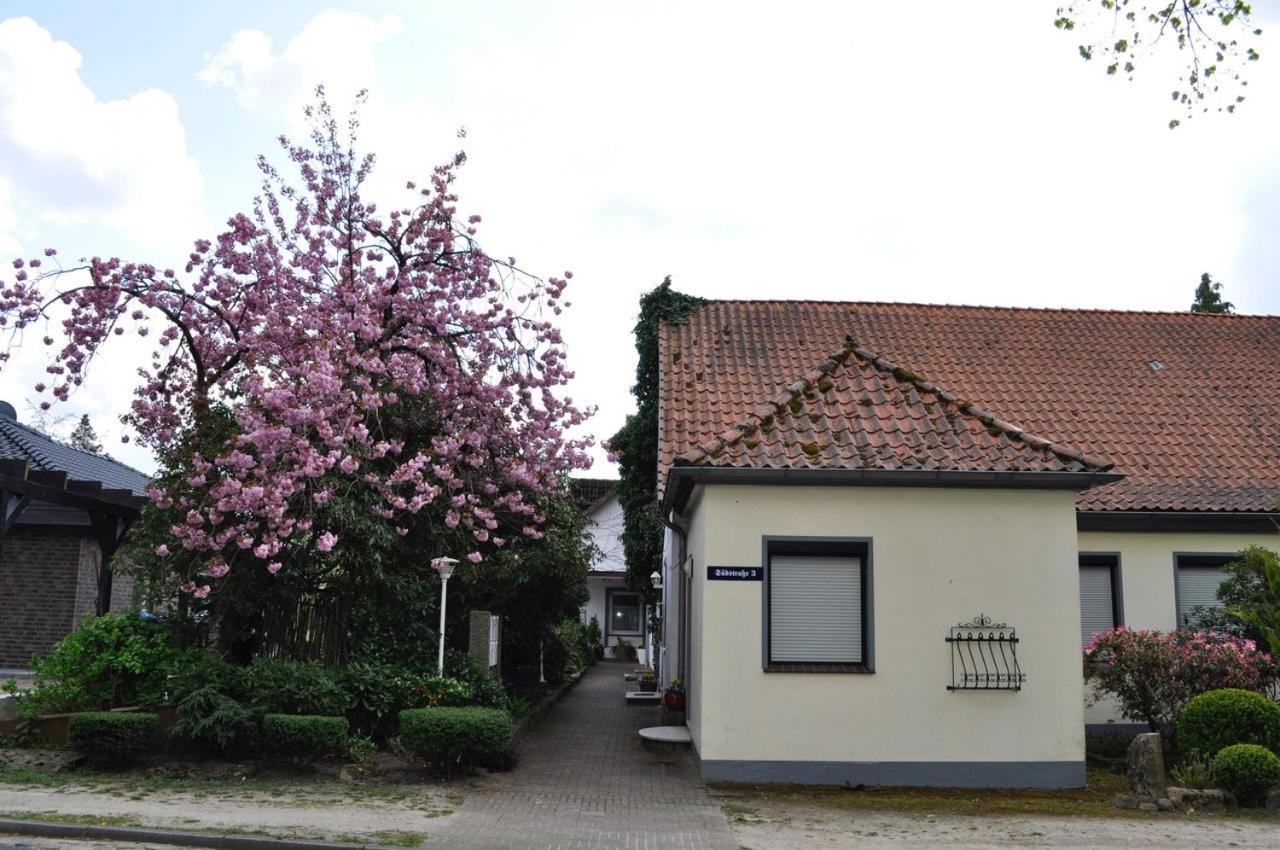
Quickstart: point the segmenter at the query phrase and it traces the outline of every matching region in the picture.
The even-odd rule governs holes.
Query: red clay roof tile
[[[1082,493],[1077,506],[1096,510],[1274,511],[1280,498],[1280,317],[1078,310],[1051,310],[875,303],[721,301],[704,303],[684,324],[661,328],[660,482],[678,454],[692,460],[704,444],[726,443],[701,463],[817,467],[872,461],[878,467],[916,463],[942,468],[977,468],[947,464],[1007,464],[1011,470],[1073,445],[1087,467],[1110,461],[1126,479]],[[791,422],[767,438],[723,440],[766,400],[774,400],[850,341],[865,348],[840,360],[837,398],[802,399],[805,422]],[[956,426],[941,412],[973,404],[1050,443],[1049,447],[984,442],[992,437],[966,419]],[[936,385],[888,380],[876,359],[925,376]],[[873,401],[869,410],[848,410],[849,403],[866,397]],[[833,436],[840,431],[858,438],[842,446]]]

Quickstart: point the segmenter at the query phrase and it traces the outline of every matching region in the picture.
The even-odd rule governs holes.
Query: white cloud
[[[102,100],[80,79],[81,54],[27,17],[0,21],[0,162],[0,249],[13,252],[20,244],[27,252],[45,246],[29,244],[53,228],[89,226],[124,235],[138,247],[174,249],[175,239],[185,244],[198,235],[204,222],[199,204],[202,186],[199,164],[187,153],[185,133],[175,100],[163,90],[149,89],[118,100]]]
[[[268,111],[296,116],[316,85],[325,84],[332,103],[348,104],[356,93],[372,84],[375,70],[374,52],[377,45],[399,33],[404,25],[396,15],[386,15],[376,21],[364,15],[330,10],[317,15],[277,53],[273,52],[271,38],[260,30],[240,30],[220,50],[206,58],[206,65],[197,76],[206,83],[231,88],[242,106],[256,112]]]
[[[1166,63],[1153,59],[1134,84],[1113,79],[1077,58],[1073,38],[1052,28],[1052,15],[1030,3],[978,15],[962,4],[932,4],[928,26],[918,26],[894,4],[814,4],[780,12],[764,4],[654,2],[643,6],[583,3],[538,17],[538,25],[446,30],[459,37],[411,99],[392,95],[390,83],[411,79],[445,12],[409,16],[394,44],[380,22],[360,15],[342,16],[344,27],[318,25],[339,13],[321,14],[274,54],[265,35],[239,35],[205,69],[208,80],[229,86],[247,107],[273,112],[286,126],[295,120],[311,83],[336,79],[371,89],[362,139],[380,158],[375,191],[422,174],[452,150],[452,129],[465,125],[471,162],[460,178],[461,211],[483,213],[485,245],[541,273],[576,272],[563,328],[577,376],[573,395],[602,409],[592,429],[607,437],[630,409],[636,297],[670,272],[678,288],[708,297],[815,298],[1183,309],[1202,270],[1232,276],[1227,291],[1245,309],[1277,309],[1251,208],[1274,207],[1275,181],[1259,188],[1257,164],[1278,156],[1274,121],[1280,89],[1275,63],[1252,72],[1250,102],[1237,116],[1197,118],[1171,133]]]
[[[102,99],[80,78],[81,54],[29,18],[12,18],[0,24],[0,256],[37,255],[46,246],[58,247],[64,260],[97,253],[145,259],[160,264],[182,259],[186,247],[207,228],[201,205],[202,181],[199,165],[188,152],[184,127],[174,98],[161,89],[148,89],[120,99]],[[130,404],[134,366],[146,355],[140,340],[115,340],[91,368],[89,381],[73,395],[70,404],[57,406],[53,414],[75,417],[88,412],[109,451],[146,469],[152,465],[147,452],[118,442],[123,430],[117,419]],[[16,405],[20,419],[28,418],[24,399],[38,398],[31,387],[45,375],[46,353],[38,332],[30,333],[0,374],[0,397]]]

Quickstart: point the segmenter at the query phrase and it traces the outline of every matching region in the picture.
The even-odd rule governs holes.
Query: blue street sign
[[[707,580],[752,581],[762,581],[764,570],[760,567],[734,567],[708,566],[707,571]]]

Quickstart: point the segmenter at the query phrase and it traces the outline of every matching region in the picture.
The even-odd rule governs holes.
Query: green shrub
[[[542,646],[543,653],[542,660],[543,677],[546,683],[553,686],[563,683],[571,669],[572,664],[573,650],[565,636],[553,630],[544,640]]]
[[[591,656],[591,663],[603,655],[603,641],[601,628],[597,617],[593,614],[584,628],[584,638]]]
[[[1181,762],[1173,767],[1170,771],[1170,776],[1178,787],[1197,789],[1204,789],[1213,787],[1213,776],[1212,761],[1198,752],[1192,752],[1184,756]]]
[[[200,751],[221,754],[243,751],[252,747],[258,730],[257,715],[254,711],[222,692],[215,685],[207,685],[188,692],[177,704],[177,720],[171,732],[174,739],[191,745]]]
[[[170,628],[162,622],[143,619],[135,613],[112,613],[88,619],[55,646],[47,656],[34,658],[32,662],[36,682],[31,692],[23,697],[22,711],[28,717],[40,714],[98,710],[137,705],[152,708],[164,701],[167,676],[174,671],[175,651],[170,647]]]
[[[568,672],[573,673],[580,672],[595,662],[594,652],[589,641],[586,628],[582,622],[575,618],[567,618],[558,625],[555,630],[557,634],[571,649]]]
[[[432,676],[421,679],[414,689],[413,704],[404,706],[405,708],[446,707],[463,707],[476,705],[475,690],[470,684],[451,677]]]
[[[376,741],[367,735],[355,734],[348,737],[346,748],[346,756],[357,764],[366,764],[372,760],[378,749]]]
[[[349,701],[347,712],[354,733],[367,736],[379,741],[385,741],[397,734],[399,711],[424,705],[418,692],[424,682],[424,677],[404,668],[389,664],[359,661],[347,664],[339,669],[339,682]]]
[[[499,709],[506,709],[506,693],[499,679],[478,661],[466,653],[454,651],[449,653],[446,658],[445,672],[449,676],[467,684],[472,688],[472,704],[476,706]]]
[[[1256,744],[1234,744],[1223,749],[1214,757],[1213,770],[1215,781],[1224,788],[1234,794],[1242,806],[1256,805],[1261,801],[1268,788],[1280,782],[1280,757],[1266,748]]]
[[[400,716],[401,740],[406,748],[432,764],[443,767],[489,763],[499,761],[509,745],[512,731],[510,716],[504,711],[486,708],[454,708],[435,707],[403,711]]]
[[[257,659],[244,671],[248,701],[251,706],[264,714],[312,715],[335,716],[344,714],[353,705],[353,699],[343,687],[336,670],[316,663],[271,659]]]
[[[81,753],[93,764],[103,766],[125,764],[153,748],[159,727],[158,716],[154,714],[119,712],[87,712],[72,715],[70,719],[70,743],[72,748]]]
[[[1219,689],[1204,693],[1189,701],[1179,717],[1176,738],[1179,748],[1186,752],[1200,754],[1207,757],[1230,745],[1244,743],[1260,745],[1274,751],[1280,751],[1280,706],[1261,694],[1237,689]]]
[[[274,753],[296,759],[312,758],[347,753],[349,724],[345,717],[331,716],[268,714],[263,721],[263,739]]]

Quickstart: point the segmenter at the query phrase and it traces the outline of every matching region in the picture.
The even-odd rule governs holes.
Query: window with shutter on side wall
[[[1080,579],[1081,637],[1083,647],[1089,645],[1096,635],[1123,624],[1119,610],[1119,566],[1117,557],[1109,555],[1087,555],[1081,554],[1079,567]]]
[[[863,631],[863,559],[855,557],[783,555],[773,555],[769,565],[769,663],[860,664],[865,662]]]
[[[1197,607],[1210,608],[1222,607],[1217,595],[1218,587],[1228,574],[1224,569],[1225,565],[1237,559],[1236,554],[1177,554],[1176,562],[1177,619],[1179,628],[1192,625],[1193,613]]]

